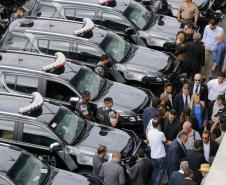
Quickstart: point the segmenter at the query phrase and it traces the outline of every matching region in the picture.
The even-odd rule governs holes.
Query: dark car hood
[[[112,82],[113,84],[111,85],[109,89],[107,89],[103,96],[95,102],[93,103],[96,103],[98,107],[100,107],[104,106],[103,102],[105,97],[109,97],[113,98],[113,102],[114,102],[113,108],[121,113],[126,113],[127,111],[130,115],[132,113],[130,112],[138,108],[144,104],[147,101],[148,97],[148,96],[144,91],[134,87],[122,84],[116,82]]]
[[[90,183],[87,178],[77,174],[70,172],[62,170],[59,169],[57,174],[53,177],[51,184],[52,185],[63,185],[61,184],[70,185],[90,185]]]
[[[159,71],[163,69],[167,66],[169,55],[168,55],[165,53],[155,50],[139,46],[135,52],[133,57],[126,63],[125,64],[127,68],[128,71],[133,71],[138,73],[154,75],[152,74],[160,74],[160,72]]]
[[[89,151],[89,152],[94,154],[99,146],[102,145],[103,145],[107,146],[108,152],[111,153],[114,151],[119,151],[121,152],[127,144],[130,137],[127,133],[118,129],[109,128],[98,124],[100,126],[94,126],[89,132],[88,136],[80,143],[78,147],[81,153],[83,152],[81,151]]]
[[[178,9],[179,5],[180,7],[181,1],[182,0],[167,0],[169,5],[173,6],[172,7],[172,8]],[[208,0],[193,0],[193,2],[194,2],[199,6],[204,2]]]
[[[156,37],[157,38],[168,41],[175,42],[176,35],[181,28],[180,29],[181,24],[178,22],[176,18],[167,16],[160,16],[158,15],[154,25],[153,25],[149,28],[147,30],[143,31],[139,31],[139,33],[142,37],[143,34],[146,35],[147,35],[152,38]],[[144,31],[145,33],[143,33]],[[162,21],[159,21],[160,20]]]

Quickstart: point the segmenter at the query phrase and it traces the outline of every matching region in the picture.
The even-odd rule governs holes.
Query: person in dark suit
[[[167,169],[168,177],[175,171],[179,170],[181,161],[187,160],[187,152],[185,147],[184,144],[187,141],[188,137],[187,133],[183,131],[179,132],[177,137],[178,138],[174,139],[169,148],[167,156]]]
[[[194,33],[193,38],[193,42],[189,42],[185,43],[184,47],[180,48],[179,51],[180,52],[185,53],[184,58],[183,67],[187,73],[188,77],[189,78],[193,79],[194,75],[199,72],[202,66],[204,66],[205,58],[205,49],[202,42],[201,43],[202,36],[201,34],[197,32],[198,33]]]
[[[218,143],[215,141],[210,139],[210,131],[206,130],[207,131],[204,131],[202,135],[203,147],[204,154],[205,160],[209,163],[211,163],[212,160],[210,159],[213,159],[215,156],[218,150]]]
[[[189,167],[193,170],[194,174],[193,179],[197,184],[200,184],[202,179],[202,175],[199,169],[201,165],[202,164],[206,162],[202,151],[203,151],[203,145],[201,140],[196,140],[194,143],[194,149],[191,149],[187,150],[187,155]]]
[[[192,169],[188,168],[184,171],[185,179],[178,185],[196,185],[196,183],[192,180],[193,176],[193,172]]]
[[[144,149],[140,148],[137,154],[138,159],[136,163],[131,170],[127,171],[128,175],[130,179],[130,185],[147,185],[151,176],[151,162],[150,160],[145,158],[145,153]]]
[[[182,89],[182,93],[177,94],[174,99],[173,102],[173,107],[176,111],[177,112],[177,116],[180,116],[184,107],[188,106],[191,100],[190,91],[190,86],[188,84],[184,84]]]
[[[201,101],[204,101],[207,106],[208,100],[208,88],[206,84],[202,82],[203,78],[202,80],[202,75],[198,73],[196,74],[195,74],[194,78],[194,82],[190,84],[190,89],[191,89],[190,93],[191,97],[194,93],[198,93],[200,96]]]

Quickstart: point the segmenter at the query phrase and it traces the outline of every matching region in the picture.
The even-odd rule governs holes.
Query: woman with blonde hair
[[[208,114],[206,106],[204,102],[200,100],[200,95],[196,93],[194,93],[191,99],[190,105],[189,106],[191,110],[192,114],[192,128],[200,133],[200,136],[204,130],[207,126]]]

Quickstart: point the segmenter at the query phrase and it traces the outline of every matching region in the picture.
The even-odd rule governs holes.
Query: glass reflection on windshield
[[[127,8],[123,13],[125,17],[127,17],[128,20],[141,30],[143,30],[147,28],[151,23],[152,16],[153,16],[150,11],[149,11],[137,2],[131,1],[130,5]]]
[[[81,68],[80,70],[70,82],[72,85],[80,94],[85,91],[89,91],[90,92],[91,100],[93,100],[97,98],[100,94],[100,90],[101,91],[105,88],[107,81],[103,78],[91,70],[87,68]]]
[[[17,185],[43,185],[47,178],[48,178],[50,171],[49,167],[48,167],[43,163],[42,162],[31,155],[25,152],[23,152],[20,156],[16,162],[8,172],[7,174],[13,182]]]
[[[122,38],[116,34],[112,32],[108,32],[107,36],[104,39],[100,45],[101,48],[117,62],[119,63],[123,61],[123,59],[127,58],[127,57],[132,49],[131,45]]]
[[[78,140],[85,129],[86,127],[86,122],[77,115],[72,112],[66,108],[65,107],[61,107],[53,121],[50,126],[55,133],[68,144],[71,145],[75,144]]]

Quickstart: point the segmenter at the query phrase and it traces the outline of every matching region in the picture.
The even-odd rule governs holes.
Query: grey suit
[[[103,180],[105,184],[106,185],[125,185],[126,182],[125,178],[124,169],[116,162],[112,161],[108,161],[108,162],[103,163],[102,168],[101,166],[100,176]]]
[[[151,176],[151,161],[147,159],[141,159],[140,161],[139,159],[131,170],[131,173],[129,173],[129,176],[131,180],[130,185],[147,185]]]

